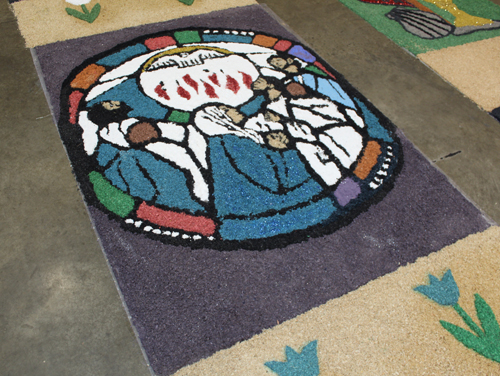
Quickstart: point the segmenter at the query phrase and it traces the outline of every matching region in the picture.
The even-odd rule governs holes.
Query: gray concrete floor
[[[123,308],[107,265],[92,228],[38,80],[29,51],[25,49],[13,16],[5,0],[0,2],[0,201],[1,209],[0,223],[0,375],[24,376],[57,375],[105,375],[138,376],[150,373]],[[459,188],[493,219],[500,223],[500,124],[422,64],[335,0],[265,0],[266,4],[400,128],[420,150],[455,182]],[[450,158],[440,159],[457,151],[462,152]]]

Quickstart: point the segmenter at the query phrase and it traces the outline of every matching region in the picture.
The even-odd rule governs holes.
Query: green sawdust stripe
[[[325,304],[289,321],[280,324],[250,339],[178,371],[175,376],[219,375],[262,376],[276,375],[265,364],[290,363],[296,357],[296,364],[306,369],[307,364],[319,363],[319,376],[341,375],[346,376],[371,375],[375,376],[396,375],[498,375],[500,364],[481,355],[461,343],[441,325],[440,320],[462,327],[467,328],[462,319],[451,306],[442,306],[414,290],[418,286],[429,284],[429,273],[442,279],[447,270],[451,270],[460,290],[459,305],[477,322],[475,302],[477,293],[488,303],[493,313],[500,319],[500,301],[497,294],[500,289],[500,227],[492,227],[484,232],[472,235],[456,243],[373,281],[353,292]],[[306,357],[304,351],[314,343],[315,354]],[[295,375],[286,371],[280,375]]]
[[[109,181],[99,173],[94,171],[89,174],[89,180],[93,185],[95,193],[99,201],[110,211],[123,218],[128,216],[134,209],[135,205],[135,201],[132,197],[111,185]]]
[[[483,30],[460,36],[451,35],[441,38],[431,40],[427,40],[416,36],[406,31],[398,22],[391,20],[385,16],[394,6],[365,3],[359,0],[339,0],[345,5],[366,20],[375,28],[391,39],[399,45],[415,55],[431,51],[464,44],[494,37],[500,36],[500,29],[492,30]],[[493,3],[488,0],[454,0],[454,3],[461,9],[475,16],[496,20],[500,20],[500,6]],[[453,16],[432,4],[425,1],[419,1],[424,5],[448,21],[453,22],[454,18]]]

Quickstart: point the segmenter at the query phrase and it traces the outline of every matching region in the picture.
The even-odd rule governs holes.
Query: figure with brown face
[[[260,77],[251,85],[255,91],[264,93],[268,100],[264,115],[260,114],[247,120],[245,127],[262,132],[277,132],[270,135],[266,138],[272,140],[272,144],[282,147],[293,147],[299,152],[310,169],[319,176],[321,182],[327,186],[334,186],[340,179],[344,171],[349,169],[357,159],[363,147],[363,138],[360,133],[365,124],[356,117],[357,122],[353,121],[348,112],[357,115],[355,111],[340,103],[336,103],[325,97],[319,96],[299,83],[292,80],[294,74],[299,73],[299,68],[292,58],[285,59],[277,56],[268,59],[269,63],[276,68],[288,73],[286,78],[281,82],[272,77]],[[275,122],[275,127],[269,124]],[[287,140],[278,143],[277,140]]]
[[[296,60],[285,56],[277,55],[268,59],[268,63],[273,67],[286,75],[285,84],[288,92],[293,96],[297,97],[306,96],[308,92],[310,93],[311,89],[315,92],[323,95],[355,111],[356,107],[353,101],[335,80],[327,77],[317,77],[304,70]]]
[[[274,56],[269,59],[269,63],[274,67],[279,70],[286,72],[290,74],[298,74],[299,72],[299,65],[293,58],[289,57]]]

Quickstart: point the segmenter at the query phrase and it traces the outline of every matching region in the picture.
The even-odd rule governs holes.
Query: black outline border
[[[167,235],[158,235],[140,230],[135,230],[132,225],[124,224],[125,219],[111,212],[102,205],[95,195],[93,187],[88,178],[90,172],[97,169],[83,149],[83,141],[81,137],[81,128],[69,123],[69,94],[76,89],[71,88],[70,84],[76,76],[87,66],[126,47],[144,42],[148,39],[164,36],[173,36],[174,32],[196,30],[202,35],[205,30],[224,30],[228,28],[198,27],[186,27],[186,28],[166,30],[138,37],[117,45],[106,51],[85,59],[82,64],[74,68],[63,82],[60,97],[60,118],[58,124],[59,132],[63,141],[75,175],[86,204],[94,206],[107,215],[110,220],[119,222],[125,231],[139,234],[163,243],[175,246],[182,246],[192,249],[208,248],[223,251],[230,251],[242,249],[263,251],[275,248],[282,248],[292,244],[304,242],[311,238],[316,238],[331,234],[339,229],[348,225],[358,216],[382,200],[389,191],[393,189],[395,181],[403,166],[404,162],[402,144],[396,133],[396,126],[376,108],[338,72],[334,69],[311,49],[299,42],[290,39],[293,45],[299,45],[314,56],[328,71],[334,75],[336,80],[351,98],[355,98],[362,102],[388,132],[398,146],[398,155],[394,156],[396,165],[392,169],[391,175],[383,184],[383,188],[351,210],[341,218],[325,225],[320,224],[301,230],[262,239],[252,239],[240,241],[222,240],[209,240],[204,238],[200,240],[189,240],[174,238]],[[252,30],[238,30],[231,28],[231,30],[268,36],[274,38],[288,40],[288,38]],[[81,110],[82,102],[80,100],[78,112]]]

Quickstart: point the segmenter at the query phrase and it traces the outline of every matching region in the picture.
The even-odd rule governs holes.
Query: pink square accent
[[[145,41],[144,44],[151,50],[155,50],[174,45],[176,45],[176,43],[175,39],[169,36],[161,36],[163,37],[152,38]]]

